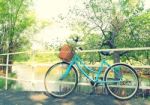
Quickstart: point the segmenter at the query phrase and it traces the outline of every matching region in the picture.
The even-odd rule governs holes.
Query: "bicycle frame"
[[[72,66],[75,65],[76,65],[78,69],[79,69],[82,74],[85,74],[83,75],[91,81],[95,83],[100,83],[105,82],[104,80],[104,76],[103,78],[103,81],[100,81],[99,78],[101,73],[102,73],[104,66],[105,64],[108,68],[109,67],[111,66],[105,61],[107,60],[103,59],[102,60],[100,63],[100,65],[97,71],[95,71],[86,65],[80,58],[76,53],[70,63],[70,64],[67,69],[63,76],[60,78],[62,79],[66,77],[69,73],[71,69]],[[82,66],[86,68],[86,70],[90,71],[91,72],[96,73],[95,78],[95,79],[90,77],[85,71],[85,70],[82,69]]]
[[[110,65],[109,65],[105,59],[102,59],[98,68],[98,70],[95,70],[90,67],[88,67],[80,57],[78,54],[75,54],[72,59],[69,63],[65,62],[59,62],[50,67],[48,71],[46,73],[44,80],[44,84],[47,92],[51,94],[52,96],[60,98],[64,97],[68,95],[75,89],[78,84],[78,78],[79,80],[78,74],[76,69],[77,67],[78,71],[82,73],[90,82],[93,87],[93,89],[92,94],[95,90],[95,87],[105,85],[106,88],[110,94],[119,99],[125,100],[123,99],[129,99],[134,96],[137,91],[138,91],[139,85],[139,81],[138,76],[135,70],[130,66],[126,64],[121,63]],[[103,67],[109,67],[105,70],[102,70],[105,68]],[[94,74],[94,77],[90,75],[91,74]],[[56,70],[57,70],[55,75],[55,69]],[[54,72],[51,73],[50,71],[54,71]],[[52,86],[49,85],[53,84],[52,85]],[[53,78],[48,78],[51,77]],[[127,95],[126,93],[127,91]]]

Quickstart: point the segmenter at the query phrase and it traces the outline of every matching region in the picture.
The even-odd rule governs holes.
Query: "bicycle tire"
[[[61,98],[65,97],[74,91],[78,83],[78,75],[77,70],[73,67],[75,66],[71,66],[71,70],[67,76],[62,80],[60,80],[61,76],[63,75],[67,68],[70,64],[66,62],[60,62],[58,63],[57,63],[50,67],[46,73],[44,80],[44,84],[47,94],[52,96],[54,97]]]
[[[130,66],[126,64],[118,63],[119,64],[115,64],[108,68],[105,74],[104,79],[106,81],[105,86],[109,93],[116,98],[122,100],[127,100],[133,97],[137,92],[139,88],[139,79],[137,74],[135,70]],[[118,69],[119,71],[117,71]],[[118,72],[118,74],[116,73]]]

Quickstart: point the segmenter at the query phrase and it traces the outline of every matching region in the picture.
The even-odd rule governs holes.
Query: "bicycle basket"
[[[68,45],[63,45],[60,49],[59,58],[63,60],[64,61],[65,61],[69,62],[72,58],[74,56],[74,52],[72,47]]]

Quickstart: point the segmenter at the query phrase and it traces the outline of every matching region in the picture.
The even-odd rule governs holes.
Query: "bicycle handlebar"
[[[105,56],[109,56],[113,53],[110,51],[99,51],[99,53]]]
[[[113,51],[99,51],[99,53],[105,56],[109,56],[113,54],[115,52]],[[120,52],[119,56],[123,56],[127,54],[128,52],[129,51],[125,51],[121,53]]]
[[[105,56],[109,56],[113,54],[115,52],[111,51],[99,51],[99,53]],[[109,40],[105,41],[107,42],[103,42],[102,46],[99,48],[103,48],[101,47],[105,45],[110,45],[108,46],[112,45],[111,41]],[[77,35],[74,39],[73,37],[73,41],[77,43],[79,42],[79,37]],[[119,56],[123,56],[126,55],[127,57],[126,53],[127,55],[128,51],[125,51],[121,53],[120,52]],[[84,49],[81,47],[77,48],[82,51]]]

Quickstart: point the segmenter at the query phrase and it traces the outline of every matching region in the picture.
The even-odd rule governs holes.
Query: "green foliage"
[[[150,26],[150,12],[143,12],[143,13],[137,16],[134,16],[130,18],[130,19],[126,21],[126,23],[123,28],[119,33],[119,35],[120,36],[116,37],[116,42],[115,40],[116,45],[119,45],[117,46],[121,48],[132,47],[130,48],[135,47],[150,47],[150,42],[149,44],[150,38],[149,34]],[[140,51],[136,52],[130,52],[129,56],[131,56],[129,57],[136,61],[140,61],[144,64],[150,64],[150,52],[148,51]]]
[[[16,82],[17,81],[10,80],[8,80],[8,84],[7,85],[9,90],[14,84],[15,86]],[[4,89],[5,87],[5,79],[1,78],[0,79],[0,89]],[[9,77],[15,78],[16,76],[16,74],[15,73],[11,73],[10,75],[9,73]]]
[[[102,37],[96,34],[91,34],[87,35],[83,37],[84,41],[86,44],[84,45],[85,49],[99,49],[99,44],[102,38]]]
[[[38,62],[38,63],[51,62],[51,63],[58,60],[58,54],[46,53],[38,53],[34,55],[31,59],[34,61]]]
[[[12,87],[13,90],[18,91],[22,91],[23,89],[22,85],[17,83]]]
[[[100,46],[99,44],[101,43],[101,39],[102,37],[96,34],[88,34],[88,35],[86,34],[82,37],[78,35],[74,34],[70,36],[69,40],[66,41],[68,44],[72,46],[75,51],[77,47],[77,49],[78,51],[78,48],[82,48],[84,50],[88,50],[97,49],[101,48],[98,46]],[[81,57],[86,61],[88,61],[90,63],[94,63],[96,61],[100,61],[99,55],[98,53],[92,54],[94,53],[82,53]],[[77,43],[74,41],[77,37],[79,38]]]
[[[140,47],[149,47],[150,45],[149,41],[150,39],[149,33],[150,27],[149,11],[145,12],[144,9],[143,0],[120,0],[117,3],[111,0],[89,0],[91,1],[86,1],[83,3],[85,7],[79,8],[74,8],[71,12],[71,14],[67,20],[71,20],[71,22],[68,22],[72,28],[75,33],[75,35],[79,35],[80,38],[81,36],[82,42],[86,45],[82,45],[85,47],[85,51],[87,49],[99,49],[102,43],[103,42],[107,42],[107,41],[111,42],[111,45],[107,43],[107,47],[105,48],[119,48]],[[150,60],[149,61],[149,57],[150,59],[148,51],[140,53],[136,52],[130,53],[130,54],[134,60],[140,60],[136,58],[140,57],[144,58],[142,59],[147,59],[147,64]],[[98,57],[96,54],[90,53],[92,54],[88,56],[84,55],[87,60],[88,61],[92,62],[96,62]],[[113,55],[114,62],[119,61],[118,59],[120,59],[117,53]],[[127,58],[123,56],[123,60],[127,60]],[[71,17],[73,13],[73,17],[71,19]],[[97,38],[94,36],[97,35]]]
[[[25,31],[29,26],[30,28],[35,21],[33,14],[32,16],[28,7],[31,3],[31,0],[1,0],[0,3],[1,6],[0,7],[0,26],[1,31],[0,34],[0,45],[1,53],[12,52],[20,51],[25,50],[28,48],[29,50],[30,46],[29,35],[24,33],[26,32]]]
[[[96,49],[100,49],[99,45],[100,47],[99,43],[100,45],[101,39],[101,37],[99,35],[95,34],[89,34],[91,35],[87,35],[83,37],[84,43],[85,43],[87,44],[83,45],[83,49],[88,50]],[[83,59],[90,62],[90,63],[99,62],[100,60],[100,58],[98,52],[96,53],[86,53],[82,55]]]
[[[144,0],[119,0],[120,4],[120,8],[122,13],[127,17],[129,17],[133,15],[137,14],[144,10],[143,1]]]
[[[7,53],[18,52],[28,50],[30,50],[31,46],[31,44],[30,40],[31,36],[30,37],[32,31],[28,29],[30,28],[34,25],[35,21],[35,17],[33,13],[34,12],[31,12],[30,8],[29,8],[32,3],[32,0],[0,0],[0,53]],[[21,55],[10,55],[10,61],[13,63],[14,60],[20,60],[27,59],[29,58],[25,55],[22,55],[22,58]],[[6,57],[4,57],[1,61],[0,63],[6,63]]]
[[[150,45],[149,41],[150,39],[149,32],[150,26],[149,22],[150,24],[150,12],[145,12],[147,13],[144,13],[141,15],[133,17],[129,20],[130,21],[126,23],[123,29],[119,34],[119,35],[116,40],[116,43],[119,44],[119,47],[127,47],[125,46],[132,47],[149,47]],[[126,43],[127,41],[131,43]]]
[[[5,80],[4,79],[0,79],[0,89],[3,89],[5,85]]]
[[[28,61],[30,58],[31,57],[27,54],[22,54],[24,55],[17,54],[19,55],[14,55],[13,61],[18,62]]]

